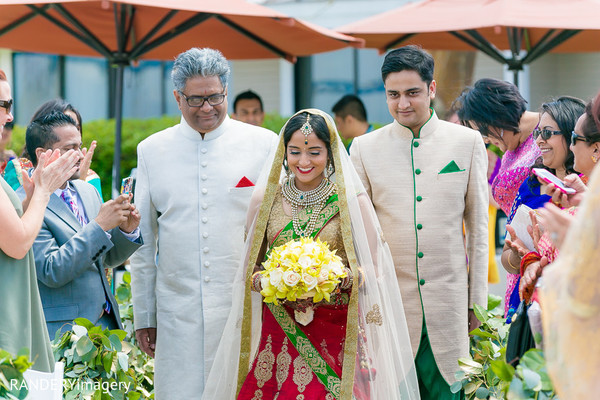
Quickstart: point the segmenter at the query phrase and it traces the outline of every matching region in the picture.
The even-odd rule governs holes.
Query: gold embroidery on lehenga
[[[303,356],[298,356],[294,361],[294,369],[293,380],[296,384],[299,392],[301,393],[305,390],[307,385],[312,381],[313,377],[313,373],[307,364],[302,357]],[[302,399],[305,397],[303,395],[299,395],[296,399]]]
[[[257,389],[252,399],[250,400],[262,400],[263,398],[263,393],[261,389]]]
[[[366,323],[368,324],[373,323],[379,326],[381,326],[383,322],[382,320],[382,316],[380,310],[380,308],[378,304],[374,304],[372,308],[366,315]]]
[[[291,362],[292,358],[288,351],[288,340],[286,336],[282,345],[281,351],[278,355],[276,361],[277,365],[276,370],[276,375],[277,385],[278,391],[281,390],[283,383],[287,380],[289,373],[289,369]]]
[[[271,379],[273,372],[272,372],[274,363],[275,361],[275,357],[272,351],[272,338],[269,334],[267,338],[267,343],[264,349],[259,353],[257,363],[255,368],[254,375],[257,380],[257,385],[259,389],[255,392],[255,398],[260,390],[262,397],[262,392],[260,389],[264,386],[265,383]]]
[[[316,351],[314,347],[309,340],[303,337],[299,336],[297,339],[296,347],[299,353],[300,354],[305,356],[307,360],[305,360],[313,371],[318,374],[327,374],[327,368],[324,361]]]

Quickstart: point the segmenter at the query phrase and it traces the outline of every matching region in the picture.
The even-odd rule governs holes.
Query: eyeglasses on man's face
[[[574,131],[572,131],[571,136],[571,142],[572,144],[576,144],[577,141],[589,142],[588,138],[584,136],[580,135],[579,135]]]
[[[541,136],[542,139],[546,141],[550,139],[553,135],[560,135],[563,133],[560,131],[554,131],[546,129],[541,129],[537,128],[533,130],[533,135],[534,139],[536,139]]]
[[[13,103],[13,99],[9,99],[11,100],[0,100],[0,107],[5,108],[7,113],[10,113],[12,108]]]
[[[224,101],[226,96],[224,93],[220,94],[215,94],[208,96],[187,96],[181,91],[178,92],[183,96],[187,103],[191,107],[202,107],[205,101],[207,101],[209,105],[214,106],[221,105]]]

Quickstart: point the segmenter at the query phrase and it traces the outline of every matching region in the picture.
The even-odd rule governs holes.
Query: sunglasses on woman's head
[[[571,140],[572,144],[575,144],[577,140],[578,141],[589,142],[588,138],[584,136],[580,135],[579,135],[574,131],[572,131],[571,136]]]
[[[537,128],[533,130],[533,135],[534,139],[536,139],[540,136],[541,136],[543,140],[548,140],[554,135],[560,135],[563,133],[560,131],[554,131],[546,129],[539,129]]]

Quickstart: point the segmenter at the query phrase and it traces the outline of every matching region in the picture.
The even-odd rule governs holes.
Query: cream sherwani
[[[155,388],[156,400],[200,398],[231,306],[232,282],[242,254],[247,209],[253,187],[236,187],[244,176],[255,184],[265,160],[277,141],[274,132],[227,118],[216,130],[205,134],[204,139],[181,118],[181,123],[151,136],[138,145],[138,172],[135,193],[135,202],[141,214],[141,230],[146,242],[131,259],[133,300],[135,329],[157,327]]]
[[[413,351],[416,356],[420,340],[424,316],[433,354],[444,379],[450,384],[455,381],[454,373],[458,368],[457,358],[469,355],[468,324],[468,309],[475,303],[487,306],[488,222],[487,156],[480,133],[465,127],[439,120],[434,111],[431,117],[421,129],[418,138],[414,138],[412,131],[396,122],[354,140],[351,150],[351,159],[371,198],[391,250],[401,290]],[[466,230],[466,255],[463,240],[463,219]]]

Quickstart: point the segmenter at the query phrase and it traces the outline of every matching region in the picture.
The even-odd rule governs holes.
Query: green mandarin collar
[[[436,131],[439,126],[439,119],[433,108],[430,108],[431,114],[429,118],[426,122],[420,129],[417,136],[414,136],[413,131],[405,126],[400,124],[394,120],[396,126],[400,132],[402,137],[407,137],[411,139],[421,139],[426,137],[432,134]]]

